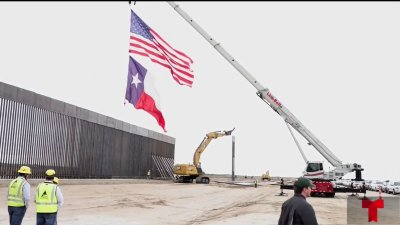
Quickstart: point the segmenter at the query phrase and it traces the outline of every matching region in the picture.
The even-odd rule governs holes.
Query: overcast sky
[[[359,163],[365,168],[364,177],[368,179],[400,179],[399,103],[400,43],[400,2],[176,2],[264,86],[268,88],[292,113],[344,163]],[[130,9],[127,2],[0,2],[0,81],[26,89],[154,131],[164,133],[150,114],[124,103],[128,64]],[[236,150],[236,175],[259,175],[269,169],[271,176],[300,176],[305,168],[305,164],[282,118],[256,95],[257,90],[166,2],[138,2],[131,7],[142,19],[173,46],[189,55],[194,61],[195,80],[192,88],[178,85],[166,70],[156,65],[149,68],[157,81],[156,87],[161,98],[161,106],[166,122],[167,135],[176,138],[175,163],[190,163],[196,148],[208,132],[235,128]],[[231,174],[231,137],[223,137],[212,142],[201,157],[203,170],[208,173]],[[299,135],[296,135],[309,160],[326,160]],[[326,170],[333,168],[326,163]]]

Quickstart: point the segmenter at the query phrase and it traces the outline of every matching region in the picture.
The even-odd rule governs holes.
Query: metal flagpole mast
[[[233,134],[232,139],[232,181],[235,181],[235,137]]]

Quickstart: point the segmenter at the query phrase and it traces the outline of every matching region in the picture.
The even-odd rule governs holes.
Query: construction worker
[[[59,178],[58,177],[54,177],[53,180],[53,184],[58,185],[59,183]],[[56,221],[54,225],[57,225],[57,221]]]
[[[15,179],[11,181],[8,187],[8,193],[7,200],[10,225],[21,225],[24,216],[27,209],[29,205],[30,197],[30,185],[27,181],[28,177],[31,173],[30,167],[26,166],[22,166],[18,171],[19,176]]]
[[[314,185],[312,184],[311,180],[307,179],[308,178],[300,177],[294,184],[294,196],[284,202],[281,209],[280,219],[279,217],[278,225],[318,225],[314,209],[305,199],[311,196],[311,189]]]
[[[36,225],[53,225],[57,224],[57,213],[59,209],[63,204],[63,196],[61,190],[58,185],[54,184],[55,170],[50,169],[45,172],[45,181],[37,186],[36,191],[36,198],[35,198],[37,217],[37,221]]]
[[[147,179],[150,179],[151,177],[151,170],[148,170],[147,175]]]

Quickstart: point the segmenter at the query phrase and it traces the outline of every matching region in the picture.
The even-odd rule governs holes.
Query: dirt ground
[[[58,225],[107,225],[112,224],[123,225],[224,225],[277,224],[281,205],[284,201],[293,195],[293,190],[283,190],[289,196],[275,196],[280,192],[279,185],[274,185],[270,182],[259,182],[258,188],[247,186],[218,183],[214,181],[209,184],[181,184],[170,181],[148,180],[74,180],[61,180],[60,186],[64,196],[65,203],[58,215]],[[307,201],[311,203],[315,210],[319,224],[346,224],[346,199],[349,194],[339,193],[333,198],[308,198]],[[36,224],[35,204],[33,202],[34,192],[38,181],[30,180],[31,186],[32,202],[22,223],[26,225]],[[4,195],[2,207],[0,211],[0,224],[8,224],[8,217],[6,201],[7,180],[1,180],[0,192]]]

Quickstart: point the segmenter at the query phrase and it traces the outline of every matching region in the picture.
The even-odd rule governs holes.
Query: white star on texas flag
[[[132,74],[132,79],[133,77],[131,84],[135,84],[136,89],[138,85],[138,84],[143,82],[138,78],[138,73],[135,74]]]

